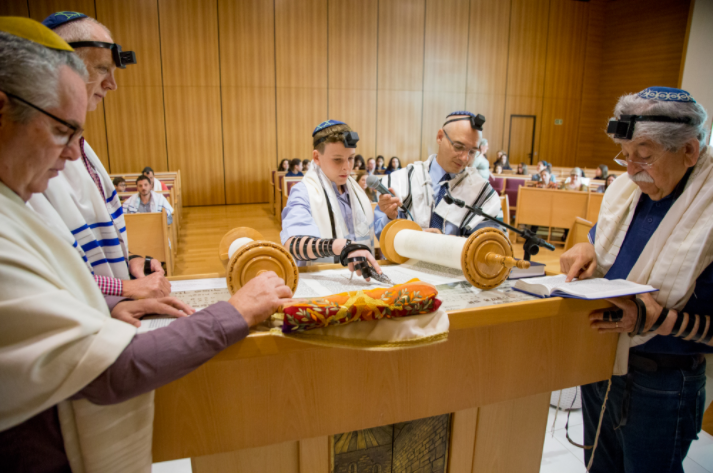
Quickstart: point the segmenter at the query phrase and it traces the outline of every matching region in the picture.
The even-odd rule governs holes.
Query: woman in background
[[[367,187],[367,179],[368,175],[366,171],[361,171],[357,173],[356,180],[359,185],[365,192],[367,196],[371,202],[378,202],[378,198],[374,190]]]
[[[605,181],[605,185],[599,186],[597,190],[598,193],[605,193],[609,186],[616,180],[617,176],[614,174],[607,174],[606,180]]]
[[[402,168],[399,158],[395,156],[391,158],[389,165],[386,170],[386,175],[388,175],[392,172],[393,172]]]
[[[608,166],[601,164],[601,166],[600,164],[596,170],[595,180],[596,179],[606,180],[608,176]]]
[[[379,155],[376,159],[376,165],[375,174],[377,174],[382,175],[386,173],[386,170],[384,164],[385,164],[385,160],[383,156]]]
[[[288,172],[287,171],[286,177],[302,177],[304,174],[300,171],[302,171],[302,161],[298,158],[294,158],[296,159],[291,160]]]
[[[309,171],[311,165],[311,161],[308,159],[304,159],[302,162],[302,171],[305,172]]]
[[[288,172],[289,170],[290,164],[290,160],[286,159],[283,159],[280,163],[278,170],[280,172]]]
[[[527,164],[521,163],[518,164],[516,175],[528,175],[528,168]]]
[[[363,155],[356,155],[354,159],[353,173],[354,172],[364,171],[366,169],[365,162],[362,156]]]

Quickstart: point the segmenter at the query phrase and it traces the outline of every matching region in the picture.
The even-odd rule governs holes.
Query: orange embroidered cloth
[[[380,288],[364,291],[355,291],[342,293],[323,298],[300,299],[284,306],[280,310],[284,315],[282,333],[290,333],[360,321],[379,320],[383,318],[396,318],[433,312],[440,308],[441,302],[437,297],[438,291],[433,285],[415,279],[403,284],[388,288]]]

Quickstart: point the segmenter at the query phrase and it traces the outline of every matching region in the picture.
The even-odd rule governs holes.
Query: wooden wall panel
[[[467,94],[492,94],[505,96],[506,90],[511,6],[509,1],[471,0],[470,7],[470,18],[467,81]]]
[[[378,0],[329,0],[328,4],[329,12],[328,63],[329,89],[339,89],[376,90],[377,70]]]
[[[421,143],[421,160],[427,159],[429,155],[437,153],[438,149],[436,141],[436,136],[438,131],[446,120],[446,116],[450,113],[465,109],[465,92],[425,91],[423,96],[422,130]]]
[[[268,178],[270,169],[276,166],[277,158],[276,132],[274,10],[272,1],[256,0],[238,2],[227,0],[219,0],[218,7],[222,96],[222,116],[226,193],[226,204],[237,204],[263,202],[268,201],[270,187]]]
[[[163,72],[167,145],[169,170],[182,170],[185,205],[213,205],[225,203],[223,148],[221,129],[221,99],[218,42],[217,1],[179,0],[159,0],[160,35]]]
[[[29,9],[28,5],[27,0],[7,0],[0,3],[0,16],[10,16],[29,17]]]
[[[329,50],[328,73],[329,84],[328,105],[328,118],[346,122],[359,133],[360,139],[356,153],[363,155],[365,159],[376,156],[377,80],[377,48],[378,0],[329,0]]]
[[[492,162],[496,156],[497,150],[507,148],[507,137],[503,135],[505,115],[505,95],[483,94],[472,94],[468,93],[466,97],[466,109],[474,113],[483,115],[486,119],[483,129],[483,137],[488,140],[490,150],[487,156]]]
[[[534,149],[533,164],[539,160],[538,152],[540,139],[540,132],[542,128],[542,119],[543,97],[527,97],[507,96],[505,110],[505,122],[503,134],[504,149],[508,152],[508,144],[510,140],[510,123],[512,115],[534,115],[536,118]],[[492,155],[491,162],[494,157]],[[528,141],[531,138],[527,137]]]
[[[512,0],[512,9],[510,19],[510,30],[507,81],[507,95],[514,96],[535,97],[543,95],[547,49],[548,25],[550,0]]]
[[[418,91],[379,91],[378,97],[377,126],[377,153],[384,156],[387,161],[393,156],[400,158],[402,165],[415,161],[420,160],[422,92]]]
[[[605,30],[603,48],[606,53],[602,58],[599,82],[597,121],[599,129],[604,129],[619,96],[630,93],[635,93],[649,86],[660,86],[677,87],[690,5],[690,1],[670,2],[663,0],[633,0],[625,2],[610,2],[606,4],[605,21]],[[612,158],[619,152],[619,147],[603,133],[596,133],[592,152],[592,156],[588,162],[581,162],[592,167],[602,163],[610,165]]]
[[[542,113],[542,123],[538,160],[546,160],[556,166],[562,166],[573,167],[577,165],[576,154],[577,142],[577,131],[579,127],[579,121],[580,99],[572,99],[545,98]],[[555,119],[562,119],[562,125],[554,125]]]
[[[379,90],[422,91],[423,82],[425,7],[425,0],[379,0],[378,80],[378,86]]]
[[[281,88],[277,87],[277,133],[278,159],[311,159],[313,149],[311,136],[314,129],[321,122],[327,120],[327,89],[295,88]]]
[[[329,118],[339,120],[349,124],[359,135],[360,139],[357,148],[357,154],[361,154],[366,160],[370,157],[376,157],[376,123],[377,119],[376,106],[377,94],[376,90],[357,90],[335,89],[329,89]]]
[[[53,13],[60,11],[73,11],[80,12],[92,17],[96,18],[95,5],[94,0],[27,0],[27,4],[29,8],[29,16],[34,19],[40,22]]]
[[[134,50],[137,56],[137,64],[123,69],[116,69],[115,73],[118,89],[107,95],[105,108],[108,147],[112,173],[138,172],[146,166],[151,166],[156,172],[168,170],[162,72],[157,3],[138,0],[129,0],[118,2],[111,0],[96,0],[97,18],[111,30],[114,40],[126,50]]]
[[[275,27],[277,124],[278,152],[277,160],[298,158],[310,159],[313,151],[311,136],[313,129],[320,123],[328,119],[327,66],[326,62],[327,28],[327,0],[306,0],[302,2],[294,2],[287,0],[275,0]]]

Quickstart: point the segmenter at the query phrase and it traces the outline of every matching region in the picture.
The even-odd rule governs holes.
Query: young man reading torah
[[[50,30],[31,19],[0,17],[0,282],[0,400],[0,469],[17,473],[58,472],[113,473],[151,470],[153,390],[192,371],[224,348],[246,337],[249,327],[263,321],[291,296],[291,290],[272,272],[254,278],[226,302],[217,303],[189,317],[193,310],[174,298],[133,300],[103,295],[74,247],[71,232],[58,232],[26,204],[33,194],[42,193],[67,163],[81,158],[80,139],[87,109],[86,68],[67,43]],[[158,313],[183,317],[168,326],[138,336],[136,327],[118,320],[117,312],[128,313],[129,318]]]
[[[373,256],[374,244],[374,216],[369,198],[358,184],[350,176],[355,158],[358,135],[344,122],[329,120],[318,125],[312,134],[314,150],[311,169],[306,173],[303,180],[292,188],[287,204],[282,213],[282,223],[281,242],[302,266],[308,262],[341,263],[366,278],[373,277],[380,280],[381,270]]]
[[[382,182],[397,197],[381,193],[375,215],[375,231],[378,238],[387,223],[397,218],[411,218],[427,232],[461,236],[467,236],[477,229],[495,225],[465,208],[446,203],[443,199],[447,187],[453,196],[474,207],[481,207],[486,214],[502,219],[502,211],[499,197],[486,180],[481,177],[476,168],[466,167],[478,151],[477,146],[482,138],[482,127],[486,118],[466,111],[460,111],[449,114],[443,126],[437,132],[438,153],[430,156],[425,162],[417,161],[383,178]]]

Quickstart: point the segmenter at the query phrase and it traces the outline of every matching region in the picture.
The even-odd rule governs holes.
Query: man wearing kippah
[[[396,197],[386,194],[379,195],[379,204],[375,212],[375,229],[377,237],[389,221],[398,218],[411,218],[427,232],[461,236],[467,236],[477,229],[496,225],[466,209],[446,202],[443,198],[448,188],[452,195],[470,206],[480,208],[487,214],[502,219],[502,211],[498,194],[478,172],[475,168],[466,166],[476,157],[482,136],[482,128],[485,118],[466,111],[458,111],[448,115],[442,128],[438,130],[436,138],[438,149],[437,155],[431,155],[426,162],[415,162],[383,178],[382,182]]]
[[[585,456],[589,471],[605,473],[683,472],[683,461],[701,429],[702,416],[706,408],[706,357],[710,362],[713,351],[713,156],[707,140],[706,112],[686,91],[664,87],[651,87],[639,93],[621,96],[606,131],[622,150],[613,160],[628,170],[609,186],[604,196],[598,221],[589,234],[590,242],[578,244],[561,256],[561,268],[568,280],[601,277],[612,280],[621,279],[653,286],[658,291],[637,296],[608,299],[616,308],[592,312],[589,318],[590,327],[600,333],[620,333],[613,376],[608,380],[582,386]]]
[[[312,165],[302,180],[291,189],[287,204],[282,213],[282,223],[281,242],[302,266],[315,261],[332,263],[339,262],[360,274],[375,271],[378,275],[382,271],[373,256],[374,246],[374,217],[370,200],[361,187],[350,176],[354,163],[358,135],[345,123],[335,120],[327,120],[316,127],[312,134],[313,146]],[[370,274],[363,274],[368,280]]]
[[[246,337],[251,327],[264,320],[293,295],[290,290],[274,272],[266,272],[247,283],[226,302],[217,303],[197,312],[175,298],[133,300],[103,295],[75,249],[71,232],[52,227],[26,204],[33,194],[41,193],[68,163],[81,159],[80,140],[87,110],[86,67],[62,38],[32,19],[0,17],[0,321],[0,471],[17,473],[62,472],[108,473],[149,472],[152,462],[153,390],[189,373],[227,347]],[[118,312],[135,319],[145,314],[165,314],[178,318],[169,325],[140,335]]]
[[[112,181],[98,157],[82,136],[80,140],[81,160],[69,162],[59,176],[51,181],[44,194],[35,194],[29,203],[36,211],[58,226],[65,225],[74,236],[77,242],[76,249],[86,261],[103,293],[107,295],[131,297],[135,299],[167,296],[170,292],[170,284],[165,277],[159,259],[150,259],[149,264],[153,273],[144,278],[144,257],[137,255],[129,255],[127,238],[122,207]],[[123,68],[136,62],[133,52],[122,52],[120,46],[114,43],[109,30],[97,21],[81,13],[65,11],[49,15],[42,23],[70,44],[85,64],[90,77],[86,85],[88,100],[88,112],[94,111],[105,95],[117,88],[113,73],[117,67]]]

